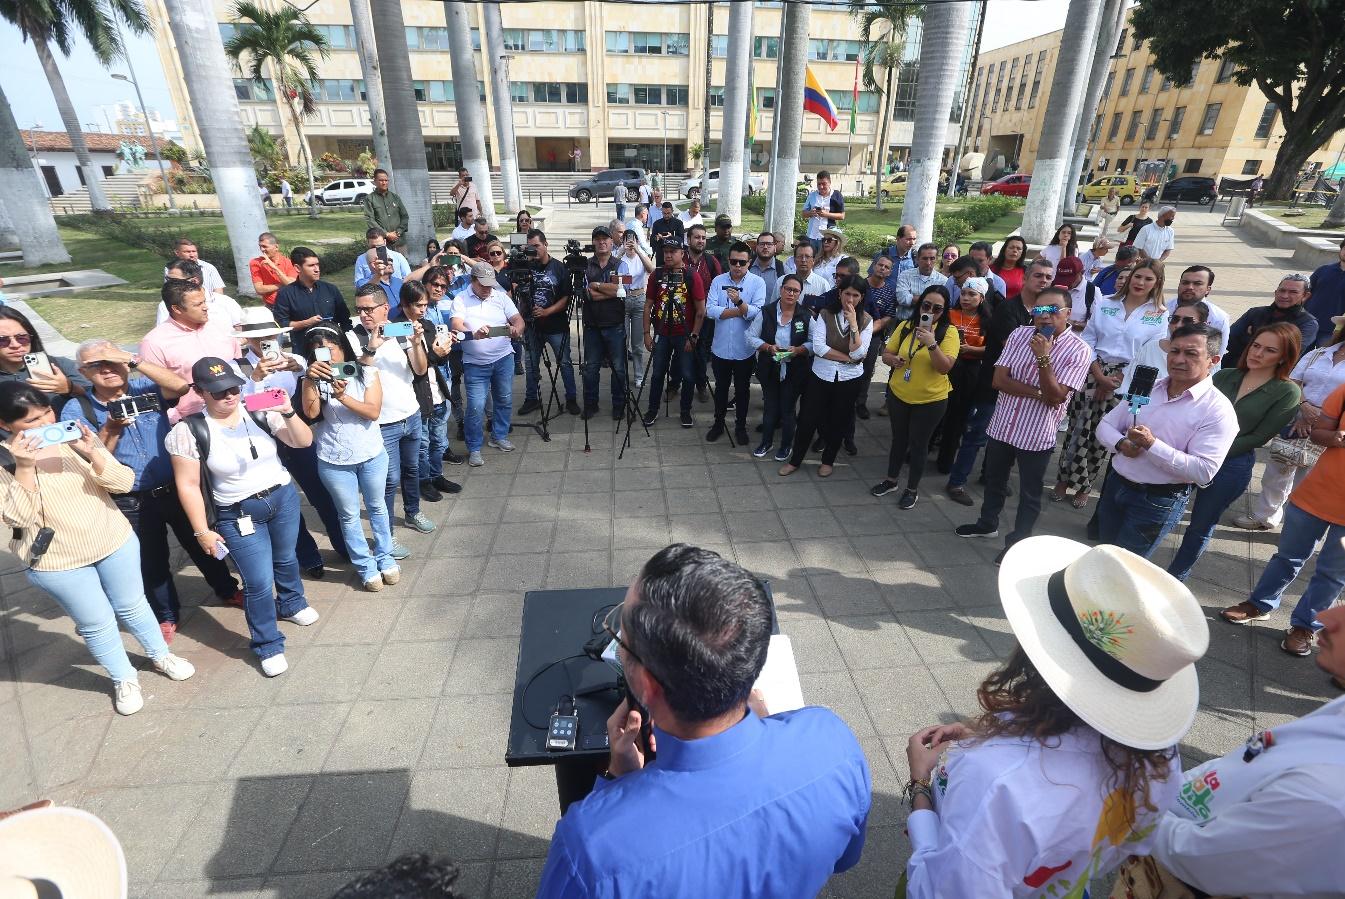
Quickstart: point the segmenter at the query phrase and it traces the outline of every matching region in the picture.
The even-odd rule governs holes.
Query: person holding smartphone
[[[192,367],[192,389],[202,398],[202,412],[173,426],[164,444],[171,455],[177,491],[200,548],[220,558],[231,554],[244,583],[246,617],[253,649],[267,678],[289,670],[284,654],[285,638],[278,625],[279,618],[305,627],[317,621],[320,614],[307,603],[296,553],[300,515],[299,497],[291,477],[280,461],[277,444],[300,448],[312,444],[312,431],[293,409],[287,396],[278,407],[259,414],[246,411],[240,391],[243,380],[226,360],[206,356]]]
[[[80,372],[73,361],[45,353],[42,341],[36,330],[25,315],[12,307],[0,306],[0,383],[11,381],[29,382],[52,397],[58,412],[68,397],[86,393],[90,383]]]
[[[444,494],[456,494],[462,491],[462,485],[443,477],[443,467],[449,448],[447,425],[449,414],[449,383],[444,373],[455,338],[448,324],[448,310],[439,306],[429,286],[421,281],[409,281],[402,285],[400,296],[401,320],[422,324],[421,339],[428,362],[426,373],[413,376],[412,386],[421,409],[422,425],[419,456],[419,486],[422,499],[431,502],[439,502]]]
[[[304,415],[312,422],[319,477],[336,504],[345,545],[366,592],[377,592],[400,581],[400,567],[392,555],[392,531],[385,495],[389,461],[377,423],[382,405],[382,389],[376,366],[356,365],[353,375],[336,377],[333,368],[346,362],[348,349],[340,331],[328,325],[316,326],[307,350],[307,367],[300,391]],[[361,497],[368,512],[373,540],[372,553],[365,537],[360,514]]]
[[[117,628],[120,620],[148,654],[156,670],[174,680],[184,680],[195,674],[193,665],[170,652],[147,600],[140,575],[139,543],[132,528],[109,494],[126,492],[134,485],[134,473],[111,454],[89,427],[78,421],[78,440],[48,445],[33,432],[57,422],[49,397],[34,385],[12,381],[0,384],[0,427],[12,435],[5,447],[11,464],[0,466],[0,521],[11,534],[7,550],[28,564],[28,582],[51,595],[73,620],[90,653],[114,681],[115,710],[127,716],[143,708],[143,698],[135,668],[128,657]]]
[[[451,308],[451,328],[470,337],[463,345],[464,381],[467,397],[465,430],[469,465],[478,467],[484,464],[481,450],[484,437],[483,421],[487,389],[493,397],[491,447],[505,453],[514,452],[515,446],[508,438],[512,414],[513,350],[511,340],[522,335],[525,323],[513,302],[499,287],[494,268],[483,261],[472,266],[470,287],[455,298]]]

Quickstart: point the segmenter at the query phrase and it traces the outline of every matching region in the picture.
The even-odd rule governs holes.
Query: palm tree
[[[268,229],[230,68],[212,6],[195,0],[164,0],[200,139],[205,151],[225,222],[237,272],[239,294],[255,296],[248,266],[258,235]]]
[[[901,223],[913,225],[922,240],[931,237],[943,154],[955,94],[958,88],[958,72],[966,44],[970,21],[970,9],[967,3],[936,3],[928,6],[924,14],[910,165]]]
[[[394,188],[406,205],[410,220],[410,232],[406,237],[408,247],[423,247],[434,234],[429,178],[423,135],[413,87],[409,52],[405,38],[405,26],[400,3],[381,0],[370,4],[377,52],[381,64],[390,156],[384,163],[391,170]]]
[[[358,53],[365,85],[366,100],[369,111],[374,153],[379,165],[391,165],[382,82],[381,66],[376,50],[369,0],[349,0]]]
[[[1096,43],[1103,4],[1095,0],[1070,0],[1058,60],[1053,77],[1037,155],[1023,219],[1022,234],[1029,244],[1046,244],[1059,223],[1060,197],[1070,159],[1070,147],[1085,98],[1091,60],[1090,47]]]
[[[68,263],[71,259],[60,238],[50,206],[3,89],[0,86],[0,200],[16,233],[25,266]]]
[[[260,86],[265,86],[266,73],[270,73],[278,109],[291,120],[297,134],[300,153],[307,172],[311,196],[314,185],[311,154],[302,119],[317,114],[316,100],[312,90],[318,82],[317,56],[326,59],[329,55],[329,45],[324,35],[309,22],[305,14],[287,5],[275,11],[267,10],[247,0],[238,0],[232,11],[235,21],[241,20],[234,35],[224,45],[225,52],[239,71]]]
[[[52,49],[53,45],[68,58],[77,34],[84,36],[101,65],[107,66],[124,55],[124,48],[116,22],[124,21],[134,34],[144,34],[149,28],[149,22],[139,0],[5,0],[0,6],[0,15],[17,27],[25,40],[31,40],[45,74],[86,183],[92,208],[98,211],[110,211],[111,207],[103,190],[101,170],[93,164],[79,121]]]
[[[861,39],[864,44],[862,55],[862,78],[864,89],[878,94],[880,114],[879,145],[875,167],[875,209],[883,210],[883,201],[881,185],[888,149],[888,130],[891,119],[893,78],[901,63],[908,18],[918,18],[924,13],[920,7],[913,8],[898,2],[867,2],[863,0],[850,0],[851,15],[858,21]],[[885,72],[885,83],[880,85],[877,73],[880,68]]]

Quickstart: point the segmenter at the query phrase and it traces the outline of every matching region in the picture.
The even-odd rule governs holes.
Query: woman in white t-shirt
[[[305,417],[312,422],[318,474],[335,505],[347,551],[366,591],[377,592],[400,581],[400,568],[392,556],[392,533],[385,492],[389,461],[378,423],[382,405],[382,388],[376,366],[357,366],[354,378],[333,378],[333,366],[347,361],[346,344],[341,333],[335,328],[321,323],[307,331],[307,371],[301,386],[301,402]],[[364,534],[360,512],[361,496],[368,511],[374,546],[372,554]]]
[[[301,504],[290,475],[280,463],[276,448],[278,440],[292,447],[308,447],[314,436],[306,423],[295,414],[287,395],[274,408],[255,414],[245,409],[239,390],[244,381],[223,358],[203,357],[192,366],[193,388],[205,404],[203,411],[182,420],[169,432],[165,445],[171,455],[178,495],[202,550],[217,555],[232,554],[244,584],[245,612],[253,648],[267,677],[282,674],[288,666],[284,656],[285,640],[277,625],[278,617],[303,626],[314,624],[320,615],[307,604],[296,554]]]
[[[912,899],[943,897],[1083,897],[1092,879],[1104,876],[1133,854],[1146,854],[1162,811],[1172,805],[1181,784],[1177,744],[1195,718],[1199,697],[1195,663],[1208,648],[1208,630],[1202,608],[1187,588],[1148,561],[1115,546],[1090,546],[1057,537],[1037,536],[1011,546],[1000,565],[999,596],[1018,647],[976,690],[982,714],[972,722],[929,726],[913,734],[907,745],[910,853],[898,893]]]

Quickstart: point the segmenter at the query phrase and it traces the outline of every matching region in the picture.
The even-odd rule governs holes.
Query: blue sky
[[[21,129],[40,122],[46,130],[61,130],[60,121],[43,72],[31,45],[23,43],[16,29],[6,24],[0,27],[0,59],[7,60],[0,81]],[[1062,27],[1069,0],[990,0],[982,45],[986,49],[992,49]],[[74,100],[81,123],[97,122],[98,130],[108,130],[99,108],[123,101],[136,102],[131,85],[112,80],[81,41],[69,59],[59,59],[68,89]],[[154,42],[149,37],[128,39],[147,106],[158,108],[165,119],[176,119],[165,83]],[[125,73],[125,66],[114,66],[111,71]]]

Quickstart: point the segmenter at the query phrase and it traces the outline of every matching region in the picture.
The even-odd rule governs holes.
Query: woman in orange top
[[[990,315],[985,299],[989,287],[986,278],[972,277],[967,280],[960,289],[958,301],[950,311],[950,321],[962,338],[959,354],[949,375],[953,386],[944,420],[936,434],[939,450],[936,465],[941,474],[949,473],[957,453],[968,416],[976,394],[977,379],[985,350],[985,335],[988,328]]]

